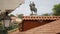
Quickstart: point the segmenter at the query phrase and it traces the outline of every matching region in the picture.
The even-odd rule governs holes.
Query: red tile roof
[[[60,16],[23,16],[23,20],[56,20],[60,19]]]
[[[37,28],[33,28],[29,30],[23,32],[19,32],[19,30],[17,30],[14,32],[8,34],[55,34],[60,33],[60,20],[56,20],[58,21],[54,21],[44,25],[36,27]]]

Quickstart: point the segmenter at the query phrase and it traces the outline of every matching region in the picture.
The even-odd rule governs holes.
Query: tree
[[[53,11],[53,15],[58,16],[60,16],[60,4],[56,4],[58,5],[54,5]]]
[[[18,18],[22,18],[23,16],[23,14],[19,14],[18,17]]]
[[[46,13],[47,14],[43,14],[43,16],[50,16],[50,14]]]
[[[16,15],[10,14],[10,16],[14,16]]]

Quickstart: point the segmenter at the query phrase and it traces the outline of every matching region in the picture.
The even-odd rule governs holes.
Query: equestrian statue
[[[34,2],[30,2],[30,3],[29,7],[30,5],[31,15],[37,15],[37,8],[35,7],[35,3]]]

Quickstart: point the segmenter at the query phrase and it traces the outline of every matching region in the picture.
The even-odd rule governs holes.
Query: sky
[[[11,14],[17,15],[20,14],[25,14],[23,15],[27,16],[31,14],[30,7],[29,8],[30,1],[34,2],[36,6],[37,10],[37,14],[40,15],[47,13],[52,13],[53,12],[52,9],[55,4],[59,4],[60,2],[60,0],[25,0],[25,3],[21,5],[12,12]]]

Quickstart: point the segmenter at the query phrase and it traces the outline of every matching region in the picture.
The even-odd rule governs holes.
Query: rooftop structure
[[[23,16],[23,20],[56,20],[60,19],[60,16]]]
[[[23,31],[21,32],[19,33],[22,34],[20,33],[26,34],[56,34],[60,33],[60,16],[23,16],[23,20],[22,23],[19,24],[19,31]]]

